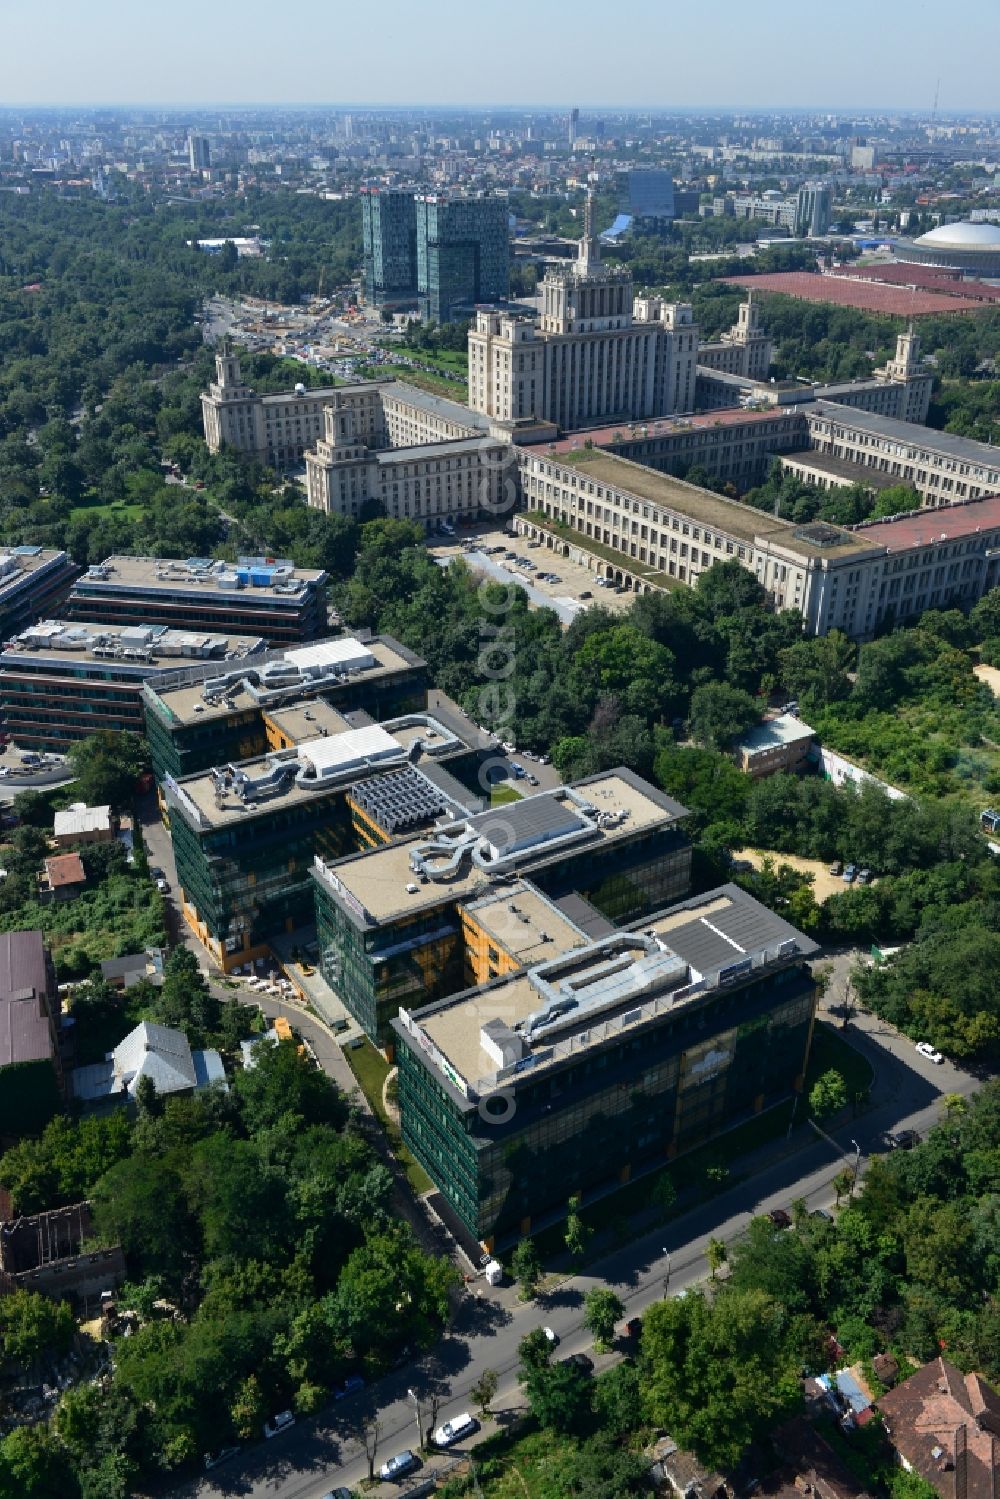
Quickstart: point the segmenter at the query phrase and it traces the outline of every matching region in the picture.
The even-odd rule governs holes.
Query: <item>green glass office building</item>
[[[788,1098],[803,1085],[815,1014],[815,986],[807,960],[817,951],[815,944],[732,884],[645,919],[640,929],[615,933],[520,972],[415,1012],[403,1011],[394,1022],[403,1138],[470,1235],[493,1248],[565,1215],[568,1199],[626,1183],[633,1175],[709,1141],[726,1127]]]
[[[416,278],[419,305],[423,318],[446,324],[462,314],[467,315],[478,304],[506,300],[509,293],[510,255],[507,199],[493,196],[451,197],[428,193],[416,197]]]
[[[371,1038],[383,1046],[393,1041],[390,1023],[400,1008],[414,1009],[462,988],[468,939],[467,905],[518,877],[527,876],[548,899],[580,895],[609,921],[631,921],[688,892],[692,848],[681,827],[687,810],[622,766],[563,788],[467,818],[433,834],[397,843],[314,869],[317,931],[323,975]]]

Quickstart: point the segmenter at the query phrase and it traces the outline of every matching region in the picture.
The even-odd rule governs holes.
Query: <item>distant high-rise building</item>
[[[353,117],[350,113],[344,115],[343,122],[343,132],[345,139],[349,140],[353,138]]]
[[[571,111],[569,119],[568,134],[568,141],[571,148],[575,146],[577,138],[579,125],[579,109],[575,106]]]
[[[798,235],[809,236],[823,235],[829,231],[832,215],[834,198],[832,185],[820,182],[806,183],[799,188],[796,202],[795,231]]]
[[[627,202],[624,210],[636,220],[657,221],[663,224],[669,224],[675,216],[674,183],[670,172],[653,168],[641,168],[627,172]]]
[[[380,307],[416,302],[416,214],[414,193],[404,191],[391,191],[369,188],[362,191],[363,242],[366,298],[369,304]]]
[[[595,120],[594,135],[598,141],[603,140],[606,134],[605,121],[602,117]]]
[[[423,316],[439,323],[452,321],[459,311],[473,308],[477,304],[506,300],[509,289],[510,250],[508,205],[505,198],[488,195],[473,197],[450,197],[436,193],[416,196],[416,275],[418,302]]]
[[[197,171],[209,169],[211,165],[211,155],[209,138],[191,133],[188,138],[188,148],[190,171]]]

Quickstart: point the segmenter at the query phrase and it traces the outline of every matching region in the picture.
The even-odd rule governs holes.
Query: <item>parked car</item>
[[[630,1319],[624,1324],[623,1335],[633,1341],[637,1341],[641,1338],[642,1332],[642,1317],[635,1317]]]
[[[589,1356],[581,1352],[570,1355],[559,1361],[563,1364],[577,1369],[582,1373],[588,1375],[592,1373],[594,1368],[594,1362]]]
[[[842,877],[845,883],[852,884],[856,878],[857,872],[856,866],[850,862],[843,871]]]
[[[527,772],[523,766],[515,762],[511,766],[512,771],[516,779],[527,779]]]
[[[343,1399],[365,1387],[365,1381],[362,1376],[354,1374],[347,1377],[343,1384],[334,1389],[334,1396],[335,1400]]]
[[[827,1209],[815,1209],[810,1212],[809,1217],[832,1223],[834,1219],[833,1215]]]
[[[477,1423],[469,1413],[465,1412],[445,1422],[433,1432],[432,1439],[435,1446],[442,1448],[448,1448],[456,1442],[473,1433],[477,1428]]]
[[[535,786],[539,785],[538,777],[531,773],[527,774],[527,780],[530,785]]]
[[[918,1132],[910,1128],[896,1133],[888,1132],[884,1137],[885,1144],[891,1149],[910,1150],[920,1144],[921,1138]]]
[[[383,1481],[394,1481],[415,1470],[419,1465],[419,1459],[410,1449],[395,1455],[382,1465],[379,1471],[380,1477]]]
[[[351,1489],[342,1486],[327,1492],[323,1499],[353,1499],[353,1495]]]
[[[870,884],[872,877],[871,870],[866,867],[858,871],[857,880],[858,884],[862,885],[866,885]]]
[[[792,1227],[792,1217],[785,1209],[777,1208],[769,1211],[767,1215],[772,1224],[778,1228],[783,1229]]]
[[[933,1063],[938,1064],[943,1063],[944,1059],[943,1055],[939,1052],[928,1042],[921,1042],[916,1045],[917,1052]]]
[[[285,1410],[277,1414],[264,1424],[263,1433],[265,1439],[271,1439],[284,1430],[295,1424],[295,1416],[291,1410]]]
[[[218,1452],[204,1454],[204,1467],[206,1471],[210,1471],[221,1464],[231,1459],[239,1453],[240,1448],[237,1444],[220,1449]]]
[[[840,877],[843,872],[843,862],[838,860],[833,862],[829,868],[829,875],[836,877]]]

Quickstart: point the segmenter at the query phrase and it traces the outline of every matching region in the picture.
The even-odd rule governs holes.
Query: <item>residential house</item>
[[[664,1436],[655,1443],[650,1453],[653,1460],[649,1477],[657,1490],[672,1493],[678,1499],[726,1499],[727,1488],[724,1476],[705,1467],[692,1452],[682,1450],[670,1436]]]
[[[193,1093],[214,1083],[225,1085],[224,1069],[219,1053],[213,1049],[192,1051],[184,1032],[143,1020],[101,1063],[77,1068],[72,1076],[72,1090],[75,1098],[85,1104],[134,1101],[141,1079],[148,1076],[160,1096]]]
[[[110,806],[87,807],[85,803],[74,803],[68,809],[54,813],[53,840],[59,848],[71,845],[111,842],[115,835],[115,827]]]
[[[70,852],[48,858],[44,862],[44,873],[40,881],[39,896],[42,901],[62,901],[74,899],[84,888],[87,877],[79,853]]]
[[[952,1363],[940,1356],[883,1396],[877,1402],[891,1442],[904,1468],[919,1473],[944,1499],[993,1499],[1000,1490],[1000,1397],[977,1372],[963,1375]]]
[[[162,948],[150,947],[140,953],[126,954],[119,957],[102,961],[100,965],[102,978],[115,989],[124,992],[140,981],[146,980],[158,986],[163,983],[164,953]]]

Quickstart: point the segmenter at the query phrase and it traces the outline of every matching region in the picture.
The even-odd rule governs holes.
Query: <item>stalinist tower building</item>
[[[689,304],[666,304],[658,298],[634,299],[631,274],[626,267],[602,264],[599,239],[595,232],[593,198],[588,193],[583,234],[575,263],[549,269],[541,285],[541,313],[535,318],[494,311],[480,311],[469,334],[469,406],[498,421],[548,420],[567,431],[609,422],[640,420],[694,409],[698,334]]]

